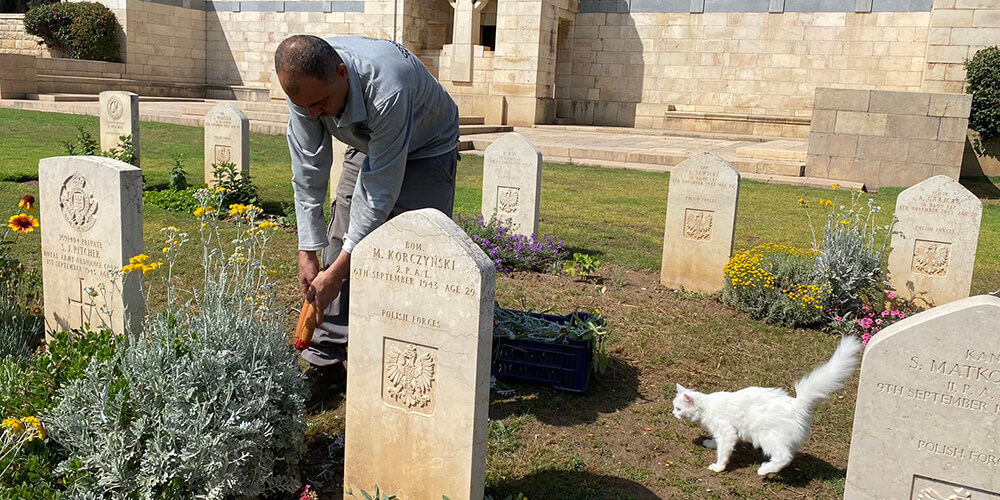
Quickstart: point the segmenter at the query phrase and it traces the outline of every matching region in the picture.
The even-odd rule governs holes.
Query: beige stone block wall
[[[23,18],[23,14],[0,14],[0,54],[18,54],[25,55],[46,56],[49,52],[44,45],[39,45],[40,38],[34,36],[27,33],[24,28]]]
[[[759,116],[809,118],[816,87],[831,87],[915,91],[921,88],[931,13],[719,13],[691,14],[683,13],[577,14],[573,28],[572,75],[569,98],[574,109],[603,106],[612,110],[603,114],[594,109],[593,123],[659,128],[700,128],[781,135],[802,134],[802,125],[773,123],[763,124],[730,120],[724,124],[701,123],[669,117],[666,112],[673,111]],[[634,107],[634,117],[627,114]]]
[[[962,167],[969,113],[971,109],[971,97],[967,95],[851,89],[817,88],[814,101],[813,124],[809,139],[805,175],[815,177],[860,182],[873,191],[885,186],[911,186],[935,175],[946,175],[958,179]]]
[[[206,13],[201,10],[176,7],[146,1],[133,1],[127,3],[124,15],[118,14],[119,21],[123,26],[127,35],[127,42],[123,48],[127,74],[131,78],[148,81],[152,80],[194,83],[204,83],[206,75]]]
[[[927,47],[927,57],[921,89],[926,92],[937,92],[960,93],[964,92],[966,75],[964,65],[965,60],[974,56],[977,51],[988,46],[1000,45],[1000,2],[993,0],[935,0],[931,16]]]
[[[0,99],[23,99],[28,94],[34,94],[38,93],[37,84],[36,56],[19,54],[0,54],[0,92]]]
[[[393,15],[394,2],[388,1],[367,1],[364,13],[354,12],[207,12],[207,59],[206,80],[209,85],[240,86],[267,88],[272,84],[273,54],[277,46],[285,37],[296,34],[310,34],[322,37],[349,35],[369,36],[376,38],[392,38],[395,26],[401,27],[401,18]]]

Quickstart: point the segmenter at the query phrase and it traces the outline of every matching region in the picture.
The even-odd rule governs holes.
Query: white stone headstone
[[[888,262],[888,272],[892,286],[902,296],[925,308],[937,306],[966,297],[970,294],[982,214],[982,203],[977,197],[952,178],[939,174],[899,193],[894,214],[898,219],[893,231]]]
[[[204,122],[205,168],[205,184],[213,187],[215,183],[213,164],[231,163],[235,164],[237,172],[244,174],[249,173],[249,119],[241,110],[231,103],[219,103],[206,114]]]
[[[1000,326],[1000,297],[976,296],[957,301],[923,312],[892,325],[879,333],[869,342],[863,358],[847,474],[844,500],[994,500],[1000,497]]]
[[[397,216],[361,240],[352,256],[350,321],[351,331],[347,393],[344,484],[357,494],[378,484],[381,490],[404,499],[438,499],[445,495],[454,500],[483,499],[484,491],[495,279],[495,267],[489,259],[449,217],[434,209],[422,209]]]
[[[661,282],[664,286],[702,292],[712,292],[724,287],[724,268],[732,253],[739,189],[740,173],[718,155],[708,153],[693,157],[672,168],[670,176],[661,271]]]
[[[495,215],[501,221],[512,220],[514,232],[525,235],[530,235],[538,232],[542,154],[533,144],[520,134],[508,133],[486,148],[484,155],[482,211],[484,218],[488,220]]]
[[[143,250],[143,205],[141,169],[114,159],[91,156],[43,158],[39,164],[39,203],[40,209],[44,310],[48,330],[62,331],[78,328],[88,323],[92,328],[111,327],[116,333],[139,332],[144,309],[138,274],[127,275],[123,284],[120,280],[115,288],[106,272],[109,268],[120,269]],[[105,289],[95,297],[86,292],[91,288],[100,292],[102,283]]]
[[[139,165],[140,152],[139,119],[138,95],[134,93],[121,91],[106,91],[99,94],[100,113],[100,146],[103,152],[118,147],[121,136],[131,135],[137,165]]]

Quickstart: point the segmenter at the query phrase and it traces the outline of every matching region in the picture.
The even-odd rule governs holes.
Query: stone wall
[[[958,179],[962,166],[972,96],[961,94],[951,94],[820,88],[816,91],[805,176],[861,182],[871,191],[888,186],[911,186],[936,175],[945,175]]]
[[[23,99],[28,95],[37,93],[36,62],[37,58],[31,55],[13,54],[0,54],[0,68],[4,68],[0,73],[0,99]]]
[[[134,79],[168,81],[202,84],[206,81],[206,11],[147,1],[130,1],[125,7],[124,20],[119,14],[119,21],[123,26],[127,35],[127,42],[124,47],[124,57],[129,77]]]
[[[930,25],[926,58],[927,64],[924,73],[922,90],[929,92],[945,92],[960,93],[964,91],[965,72],[964,63],[965,59],[973,57],[979,49],[1000,44],[1000,3],[995,0],[935,0]]]
[[[40,38],[34,36],[27,33],[24,28],[23,18],[23,14],[0,14],[0,54],[15,54],[41,56],[46,56],[49,52],[47,48],[43,45],[39,45]]]

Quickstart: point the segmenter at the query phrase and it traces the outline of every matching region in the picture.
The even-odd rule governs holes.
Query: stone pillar
[[[481,12],[489,0],[449,0],[455,12],[454,19],[450,72],[452,82],[473,82],[474,48],[477,43],[477,37],[480,31]]]

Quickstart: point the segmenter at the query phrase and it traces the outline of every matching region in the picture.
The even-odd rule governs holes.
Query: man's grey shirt
[[[346,103],[339,117],[311,118],[307,109],[296,105],[286,98],[290,109],[287,134],[293,174],[293,184],[300,250],[317,250],[327,246],[328,241],[323,213],[333,160],[331,136],[366,153],[368,157],[359,173],[352,202],[349,228],[344,238],[344,250],[350,252],[363,237],[385,222],[397,199],[408,159],[425,159],[448,153],[457,147],[459,136],[459,118],[457,106],[440,84],[414,55],[396,42],[358,37],[333,37],[325,40],[339,52],[348,71],[349,89]]]

